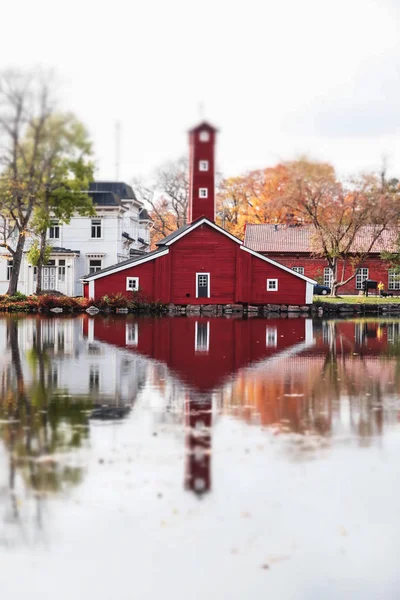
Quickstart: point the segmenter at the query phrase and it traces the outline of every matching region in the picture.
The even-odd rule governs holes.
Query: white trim
[[[132,323],[126,323],[125,330],[125,344],[131,346],[136,347],[138,344],[138,324],[139,323],[136,322]]]
[[[283,265],[273,260],[266,257],[255,251],[250,249],[242,244],[241,249],[257,257],[266,262],[287,272],[296,277],[313,284],[313,285],[317,283],[316,281],[309,278],[304,275],[297,273],[290,268]]]
[[[308,282],[306,284],[306,304],[312,304],[313,302],[314,286],[315,285]]]
[[[197,272],[199,273],[196,273],[196,298],[199,298],[198,293],[198,276],[205,275],[203,276],[208,276],[207,296],[207,298],[210,298],[210,273],[201,272]]]
[[[96,279],[101,278],[114,273],[122,271],[129,268],[135,267],[139,265],[166,255],[169,253],[169,249],[164,250],[160,252],[156,255],[145,257],[144,258],[122,266],[116,265],[114,269],[107,270],[106,272],[97,274],[92,274],[80,279],[86,281],[90,279],[92,281]]]
[[[313,323],[311,318],[307,318],[306,320],[305,318],[305,343],[309,346],[315,344],[315,340],[313,332]]]
[[[199,199],[207,199],[208,197],[208,188],[202,187],[203,188],[199,188]]]
[[[187,229],[179,235],[175,237],[164,245],[168,246],[171,245],[198,227],[205,223],[219,232],[225,235],[240,245],[242,245],[242,241],[237,238],[220,227],[206,218],[204,216],[201,220],[193,224]]]
[[[273,292],[277,292],[279,288],[279,283],[277,278],[267,278],[266,285],[266,291]],[[270,283],[274,281],[276,285],[272,287],[270,287]]]
[[[209,349],[210,333],[210,324],[208,320],[206,323],[202,323],[207,325],[206,330],[206,347],[202,348],[199,348],[198,331],[198,326],[199,324],[197,320],[195,323],[195,352],[204,352],[208,353]]]
[[[126,277],[126,291],[138,291],[139,289],[139,277]],[[134,281],[134,287],[130,287],[129,285],[130,281]]]
[[[204,159],[205,160],[199,160],[199,171],[202,172],[208,172],[209,170],[209,161]]]
[[[89,299],[92,298],[94,298],[95,288],[94,282],[93,280],[89,282]]]
[[[266,326],[266,348],[273,348],[277,347],[277,327],[274,327]]]

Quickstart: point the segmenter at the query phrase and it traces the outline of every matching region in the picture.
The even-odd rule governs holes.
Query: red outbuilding
[[[159,242],[157,250],[140,257],[133,258],[88,275],[83,278],[85,297],[97,299],[118,292],[128,296],[133,292],[137,292],[148,301],[185,305],[192,304],[282,304],[303,305],[312,303],[314,280],[307,277],[247,247],[237,238],[215,224],[215,204],[214,173],[216,128],[204,122],[189,132],[190,150],[190,192],[188,214],[188,223]]]

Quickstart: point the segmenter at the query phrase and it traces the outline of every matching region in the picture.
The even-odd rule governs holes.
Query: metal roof
[[[101,270],[86,275],[81,277],[80,280],[85,280],[89,279],[93,277],[97,277],[125,266],[128,267],[135,264],[135,263],[144,259],[155,258],[158,256],[156,255],[166,252],[166,248],[162,248],[134,257],[114,264]]]
[[[89,192],[111,192],[117,196],[121,199],[131,199],[136,200],[135,194],[131,186],[123,182],[118,182],[112,181],[108,182],[100,181],[94,181],[89,184]]]

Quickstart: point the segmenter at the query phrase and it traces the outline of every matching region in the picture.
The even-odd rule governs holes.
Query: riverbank
[[[202,315],[206,316],[239,315],[255,316],[276,315],[291,315],[310,316],[337,315],[341,316],[363,314],[400,314],[400,298],[387,298],[354,296],[331,298],[314,297],[313,305],[268,304],[264,305],[221,304],[195,305],[187,305],[163,304],[159,302],[149,302],[138,298],[130,299],[120,294],[105,296],[100,300],[96,301],[80,297],[54,296],[55,295],[25,296],[19,293],[14,296],[0,296],[0,312],[47,313],[79,313],[86,312],[90,314],[103,313],[111,313],[123,314],[143,312],[153,314],[164,314],[172,316],[183,315],[193,316]]]

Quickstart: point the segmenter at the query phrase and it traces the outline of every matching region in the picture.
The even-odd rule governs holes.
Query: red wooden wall
[[[215,193],[214,172],[215,168],[214,161],[214,154],[216,131],[213,127],[206,126],[200,126],[190,131],[189,136],[190,183],[188,213],[188,223],[194,221],[200,217],[204,216],[213,222],[215,219]],[[210,137],[209,141],[204,142],[200,141],[199,136],[202,130],[209,132]],[[199,160],[208,160],[208,171],[199,171]],[[208,188],[208,198],[199,198],[199,188]]]
[[[304,274],[313,279],[323,277],[324,268],[328,266],[324,259],[314,258],[307,255],[296,255],[294,252],[291,256],[286,253],[284,255],[268,253],[268,257],[288,267],[304,267]],[[369,269],[369,279],[383,282],[387,291],[388,287],[388,270],[391,266],[377,256],[371,256],[366,260],[362,266]],[[347,284],[340,288],[339,294],[357,294],[361,290],[356,289],[356,280],[355,278]],[[350,264],[345,265],[344,278],[348,277],[354,272]],[[339,266],[339,273],[342,274],[343,264],[342,261]]]
[[[95,299],[118,292],[131,296],[126,290],[126,277],[139,277],[139,285],[142,296],[150,301],[179,304],[227,304],[237,302],[256,304],[270,303],[275,304],[285,303],[298,305],[305,304],[306,296],[306,282],[295,275],[287,272],[241,249],[240,245],[222,233],[204,223],[169,246],[169,254],[147,262],[95,280]],[[210,298],[196,298],[196,273],[210,273]],[[267,278],[278,279],[278,291],[266,291]]]

